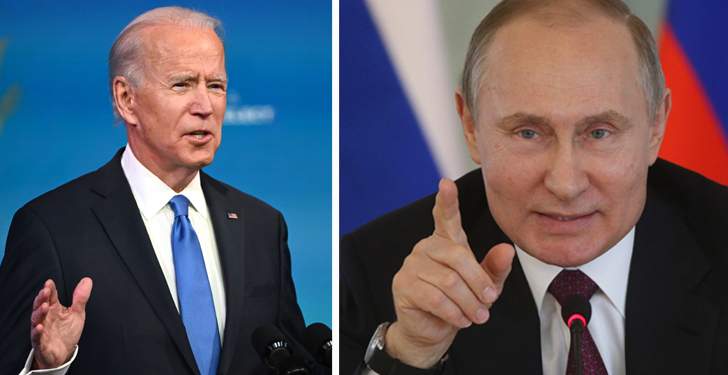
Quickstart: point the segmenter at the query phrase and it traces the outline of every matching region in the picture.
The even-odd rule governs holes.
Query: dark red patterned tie
[[[548,290],[556,299],[561,305],[568,296],[574,294],[580,294],[588,299],[599,289],[598,285],[580,270],[562,270],[554,279],[549,286]],[[587,327],[582,333],[582,346],[583,374],[607,375],[606,369],[600,354]],[[566,375],[572,375],[574,372],[573,346],[570,346]]]

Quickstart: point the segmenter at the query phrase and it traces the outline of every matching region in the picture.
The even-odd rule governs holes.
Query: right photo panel
[[[339,373],[344,374],[728,374],[728,256],[728,51],[728,6],[704,0],[590,0],[418,1],[352,0],[339,2]]]

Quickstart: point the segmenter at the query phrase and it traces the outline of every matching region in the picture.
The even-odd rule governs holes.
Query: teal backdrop
[[[0,259],[4,255],[5,239],[14,212],[30,200],[43,193],[105,164],[126,141],[124,125],[114,125],[108,86],[108,52],[119,32],[139,14],[159,6],[178,5],[200,10],[220,19],[225,29],[226,65],[230,80],[222,143],[214,162],[204,170],[214,177],[261,199],[280,210],[287,220],[294,278],[298,296],[307,323],[322,322],[331,326],[332,160],[331,2],[322,0],[298,1],[277,0],[257,1],[181,1],[174,4],[151,0],[111,1],[28,1],[0,1]]]

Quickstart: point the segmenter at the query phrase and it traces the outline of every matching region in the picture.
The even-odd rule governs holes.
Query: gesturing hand
[[[59,303],[57,290],[53,280],[47,280],[43,288],[35,298],[31,318],[31,343],[34,350],[34,358],[33,369],[58,368],[71,358],[82,332],[85,320],[85,307],[90,295],[93,281],[89,278],[84,278],[79,283],[74,291],[72,304],[70,308],[66,308]]]
[[[488,320],[490,307],[502,290],[503,284],[510,271],[515,250],[510,244],[499,244],[489,251],[483,262],[479,264],[469,246],[466,235],[462,227],[457,195],[457,187],[450,179],[443,179],[440,183],[433,214],[435,229],[433,235],[419,242],[414,248],[393,280],[393,291],[397,320],[387,331],[385,348],[389,355],[413,366],[424,368],[432,367],[446,352],[459,329],[470,326],[474,322],[480,325]]]

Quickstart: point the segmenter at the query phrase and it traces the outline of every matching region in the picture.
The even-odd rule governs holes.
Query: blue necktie
[[[189,200],[184,195],[177,195],[171,199],[169,203],[175,214],[175,218],[172,230],[172,248],[173,252],[180,312],[195,359],[202,375],[214,375],[217,370],[220,351],[220,341],[212,294],[199,241],[188,217]]]

